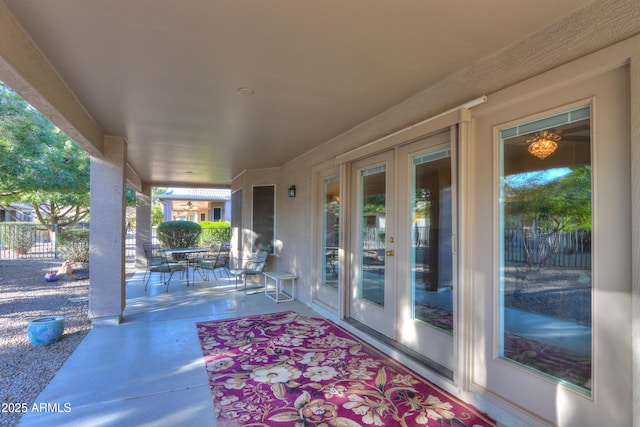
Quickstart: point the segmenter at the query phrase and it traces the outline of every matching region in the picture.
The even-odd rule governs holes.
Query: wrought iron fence
[[[509,262],[517,262],[540,266],[553,266],[591,269],[591,233],[585,230],[549,233],[524,229],[507,229],[505,233],[504,259]],[[21,224],[28,225],[19,231],[6,231],[11,227],[16,227],[16,223],[8,222],[0,222],[0,259],[61,259],[56,237],[62,230],[56,226],[47,226],[39,224]],[[371,227],[364,230],[364,247],[368,249],[384,248],[384,229]],[[134,260],[136,255],[136,240],[135,229],[126,229],[126,260]],[[429,246],[429,235],[427,227],[415,227],[416,246]],[[88,228],[89,224],[81,224],[71,228]],[[11,242],[3,241],[2,236],[11,238]],[[151,238],[155,241],[155,232]]]
[[[506,262],[516,262],[541,267],[551,266],[562,267],[568,267],[587,270],[591,268],[592,257],[591,244],[591,232],[586,230],[579,230],[571,232],[551,232],[543,230],[534,230],[526,228],[505,229],[504,258]]]
[[[0,222],[0,259],[61,259],[62,255],[57,244],[57,236],[65,229],[56,225],[44,225],[36,223]],[[230,241],[230,227],[203,227],[201,242],[202,246],[210,246],[217,242]],[[126,226],[126,238],[125,255],[128,262],[134,260],[136,255],[136,235],[134,227]],[[81,223],[76,226],[64,228],[89,228],[89,223]],[[152,231],[152,241],[157,243],[155,227]]]
[[[60,227],[57,225],[47,225],[32,223],[0,222],[0,259],[61,259],[62,255],[57,244],[57,237],[64,229],[75,228],[81,228],[85,229],[89,228],[89,224],[82,223],[72,227]],[[135,258],[135,230],[127,230],[126,239],[126,259]]]

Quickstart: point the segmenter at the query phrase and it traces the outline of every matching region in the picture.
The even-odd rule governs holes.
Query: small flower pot
[[[33,319],[29,320],[27,331],[27,334],[33,346],[49,345],[57,341],[62,335],[64,331],[64,324],[65,316],[54,316],[52,317],[46,317]]]
[[[46,273],[44,277],[45,281],[49,282],[53,282],[58,280],[57,273],[51,272],[47,273]]]

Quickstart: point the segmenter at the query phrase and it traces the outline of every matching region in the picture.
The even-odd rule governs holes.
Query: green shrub
[[[201,226],[197,223],[189,221],[167,221],[158,225],[157,230],[157,237],[163,247],[168,248],[181,248],[194,247],[198,245],[202,230]]]
[[[201,246],[206,247],[215,247],[221,244],[221,243],[230,241],[231,235],[230,223],[223,221],[202,221],[200,224],[202,228],[202,233],[200,239]]]
[[[0,229],[0,240],[4,246],[17,254],[22,255],[26,255],[36,242],[36,236],[39,228],[37,224],[26,222],[11,222],[9,223],[3,223]]]
[[[59,234],[58,241],[58,247],[65,260],[87,263],[89,262],[89,229],[68,229]]]

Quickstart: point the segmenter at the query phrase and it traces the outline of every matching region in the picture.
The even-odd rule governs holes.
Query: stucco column
[[[136,206],[136,268],[146,268],[146,257],[144,251],[144,243],[151,243],[151,203],[150,188],[145,188],[142,193],[137,193]]]
[[[126,140],[121,137],[106,136],[104,142],[104,157],[91,157],[90,208],[91,216],[90,251],[89,256],[90,264],[89,315],[93,324],[117,324],[121,321],[125,303],[125,220],[126,168]]]

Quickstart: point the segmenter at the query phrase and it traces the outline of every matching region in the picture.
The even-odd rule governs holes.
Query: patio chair
[[[217,280],[216,270],[223,268],[229,278],[228,267],[228,262],[230,250],[230,244],[226,242],[221,244],[215,254],[206,255],[198,260],[196,268],[204,280],[209,280],[209,270],[213,273],[215,279]]]
[[[242,278],[244,285],[244,293],[247,293],[247,276],[261,275],[264,269],[269,256],[270,252],[266,250],[259,250],[254,258],[247,261],[243,268],[230,269],[229,273],[236,278],[236,288],[237,290],[239,278]]]
[[[147,275],[151,273],[151,268],[159,265],[163,263],[163,259],[164,257],[160,251],[159,245],[155,244],[145,243],[143,245],[146,261],[146,270],[142,279],[146,281]]]
[[[219,249],[217,262],[219,268],[222,268],[228,278],[230,278],[229,270],[230,268],[230,260],[231,246],[230,242],[224,242]],[[213,269],[214,275],[216,274],[216,269]]]
[[[145,282],[145,292],[146,290],[152,273],[161,273],[166,288],[164,292],[168,292],[168,288],[173,275],[176,271],[185,272],[185,264],[170,261],[161,251],[158,245],[145,244],[144,247],[147,258],[147,271],[145,275],[149,274]],[[169,274],[168,280],[165,280],[165,274]]]

